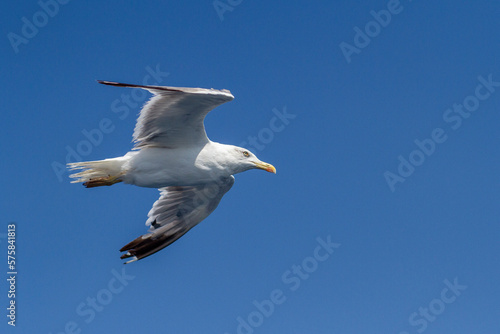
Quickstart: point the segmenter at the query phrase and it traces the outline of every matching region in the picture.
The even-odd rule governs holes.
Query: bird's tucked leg
[[[120,175],[114,176],[109,175],[106,177],[100,177],[92,178],[88,181],[82,184],[87,188],[90,188],[104,186],[110,186],[112,185],[123,181],[123,180],[119,178],[124,174],[122,172]]]

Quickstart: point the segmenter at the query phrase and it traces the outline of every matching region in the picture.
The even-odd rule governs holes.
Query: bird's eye
[[[243,155],[246,157],[249,157],[250,155],[248,151],[243,151]]]

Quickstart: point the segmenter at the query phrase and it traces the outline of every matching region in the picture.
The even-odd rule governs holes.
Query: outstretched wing
[[[132,259],[125,263],[133,262],[148,256],[166,247],[175,241],[208,216],[215,210],[223,196],[231,188],[234,183],[234,177],[230,176],[219,181],[208,183],[202,186],[176,187],[168,187],[160,189],[161,193],[160,197],[154,204],[148,215],[148,219],[146,225],[150,227],[148,232],[132,241],[119,250],[126,253],[121,256],[122,259],[131,257]]]
[[[200,145],[208,141],[203,122],[206,114],[219,105],[234,99],[233,95],[227,90],[154,86],[136,85],[104,81],[97,81],[102,84],[124,87],[141,88],[149,91],[155,95],[143,106],[135,127],[133,137],[136,149],[143,147],[150,146],[173,148]]]

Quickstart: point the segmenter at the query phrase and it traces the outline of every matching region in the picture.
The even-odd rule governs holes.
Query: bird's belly
[[[124,183],[132,184],[140,187],[159,188],[170,186],[192,186],[207,183],[215,180],[224,175],[218,175],[222,173],[216,169],[203,167],[196,164],[196,159],[189,155],[180,155],[175,152],[164,152],[154,151],[150,149],[149,152],[139,152],[132,158],[128,167],[127,173],[124,178]]]
[[[125,183],[130,183],[140,187],[159,188],[170,186],[191,186],[203,184],[217,179],[208,175],[202,175],[196,171],[185,168],[180,172],[173,170],[152,170],[148,171],[146,170],[134,172],[133,179],[129,182],[125,181]]]

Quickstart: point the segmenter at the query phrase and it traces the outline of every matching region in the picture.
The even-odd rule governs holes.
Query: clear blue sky
[[[1,333],[324,333],[498,333],[500,329],[499,285],[500,265],[500,135],[500,3],[492,1],[319,1],[215,1],[178,1],[4,1],[1,6],[2,159],[0,252]],[[205,122],[211,140],[238,145],[253,136],[253,150],[261,159],[277,166],[277,176],[257,170],[237,175],[235,185],[211,216],[169,247],[144,260],[124,266],[117,250],[144,231],[147,213],[159,194],[156,190],[122,185],[92,189],[69,183],[68,173],[60,168],[68,161],[95,160],[124,155],[131,147],[131,134],[145,95],[133,95],[131,90],[98,85],[96,79],[133,83],[152,82],[164,85],[229,89],[237,98],[210,113]],[[16,329],[7,324],[7,225],[15,221],[17,234]]]

